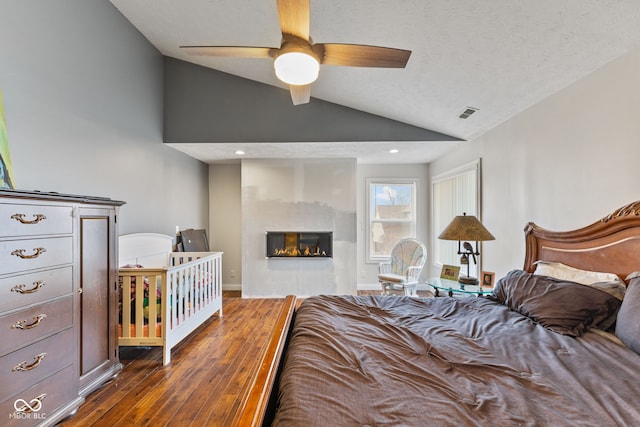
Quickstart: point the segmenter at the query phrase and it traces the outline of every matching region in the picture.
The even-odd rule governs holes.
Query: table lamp
[[[461,255],[461,265],[467,264],[467,276],[462,275],[458,277],[458,281],[463,284],[478,285],[478,279],[470,276],[470,264],[469,256],[471,256],[475,264],[477,264],[476,257],[480,255],[478,247],[478,241],[482,241],[495,240],[494,236],[489,232],[475,216],[465,214],[456,216],[437,238],[443,240],[458,240],[458,254]],[[475,251],[470,242],[470,241],[475,241]]]

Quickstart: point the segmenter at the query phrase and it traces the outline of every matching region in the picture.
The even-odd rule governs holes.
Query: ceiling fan
[[[310,99],[311,85],[318,77],[320,64],[346,66],[393,68],[404,68],[412,51],[385,47],[365,45],[330,43],[322,43],[314,44],[310,36],[310,0],[277,0],[277,5],[282,36],[280,48],[241,46],[179,46],[192,55],[233,57],[266,58],[274,59],[275,74],[280,80],[289,85],[293,105],[307,104]]]

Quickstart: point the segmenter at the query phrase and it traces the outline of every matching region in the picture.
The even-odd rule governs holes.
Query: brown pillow
[[[640,354],[640,277],[631,279],[617,317],[615,333],[618,338],[626,345],[636,352]]]
[[[580,336],[590,328],[607,319],[619,309],[621,301],[606,292],[599,289],[577,283],[545,276],[531,274],[521,270],[513,270],[499,280],[494,289],[493,298],[515,311],[528,317],[537,323],[557,333],[576,337]]]

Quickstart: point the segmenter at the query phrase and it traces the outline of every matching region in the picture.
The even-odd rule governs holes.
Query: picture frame
[[[458,266],[448,265],[444,264],[441,271],[440,278],[448,280],[458,280],[460,268],[460,266]]]
[[[481,276],[481,281],[480,283],[482,287],[485,287],[494,288],[495,274],[494,272],[482,271]]]

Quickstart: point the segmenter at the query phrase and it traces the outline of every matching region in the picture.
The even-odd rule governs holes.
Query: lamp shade
[[[456,216],[446,228],[442,232],[438,237],[439,239],[444,240],[473,241],[482,241],[495,240],[494,236],[488,231],[476,217],[465,213],[466,214]]]

